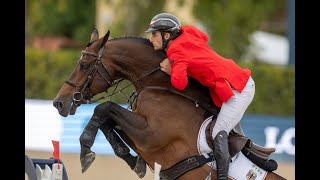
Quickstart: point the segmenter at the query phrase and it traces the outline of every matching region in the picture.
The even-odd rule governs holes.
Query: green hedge
[[[276,66],[268,64],[259,63],[255,62],[256,63],[241,63],[240,66],[249,68],[252,72],[252,76],[255,82],[256,88],[255,96],[247,111],[251,113],[260,113],[276,115],[287,115],[294,116],[295,112],[295,71],[294,67],[290,66]]]
[[[25,60],[26,58],[25,67],[25,73],[26,77],[25,82],[25,98],[42,99],[53,99],[57,93],[64,82],[68,77],[75,66],[80,56],[80,50],[64,50],[57,52],[50,52],[26,48],[25,53]]]
[[[255,96],[247,111],[249,113],[253,113],[277,115],[287,115],[294,116],[295,110],[295,68],[288,66],[282,67],[255,62],[247,63],[242,62],[239,66],[249,68],[252,72],[252,76],[256,85],[256,89]],[[74,68],[80,56],[80,50],[63,50],[56,52],[50,52],[26,48],[25,52],[26,60],[25,98],[36,99],[54,99],[59,90]],[[120,93],[111,99],[119,103],[126,103],[126,97]],[[129,93],[133,88],[125,89],[125,93]],[[129,82],[123,82],[120,87],[126,86]],[[109,90],[109,94],[113,91],[111,90]]]

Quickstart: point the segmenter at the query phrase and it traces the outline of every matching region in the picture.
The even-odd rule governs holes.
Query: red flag
[[[58,170],[60,167],[60,158],[59,145],[59,141],[56,141],[52,140],[53,145],[54,147],[53,158],[58,159]]]

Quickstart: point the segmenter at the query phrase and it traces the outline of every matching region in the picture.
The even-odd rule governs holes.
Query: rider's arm
[[[182,90],[187,86],[188,82],[187,69],[188,65],[187,60],[183,55],[179,53],[176,53],[169,57],[171,65],[172,68],[171,71],[171,84],[176,88],[179,90]]]

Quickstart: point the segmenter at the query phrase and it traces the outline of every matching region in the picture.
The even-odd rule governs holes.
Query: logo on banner
[[[294,142],[295,136],[295,128],[293,127],[286,129],[281,135],[279,127],[269,126],[265,128],[266,142],[265,148],[266,147],[272,147],[276,148],[276,149],[275,153],[282,154],[280,153],[285,153],[289,155],[295,155],[295,146]],[[278,141],[276,140],[279,139]]]

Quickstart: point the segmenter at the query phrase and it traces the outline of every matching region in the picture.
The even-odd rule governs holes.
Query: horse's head
[[[99,38],[99,33],[95,28],[91,34],[90,41],[85,49],[81,52],[81,56],[76,66],[71,74],[61,88],[53,102],[54,107],[58,110],[60,115],[65,117],[71,114],[72,116],[79,105],[92,102],[91,99],[95,95],[105,91],[110,87],[114,85],[121,79],[126,79],[132,82],[135,86],[139,86],[134,83],[149,78],[143,78],[159,69],[159,64],[164,57],[164,53],[154,51],[152,46],[148,39],[127,37],[108,41],[109,30],[104,37]],[[164,73],[160,73],[164,77]]]
[[[95,28],[91,34],[91,38],[86,48],[81,52],[81,56],[77,64],[72,73],[61,88],[53,102],[54,107],[58,109],[60,115],[66,117],[69,113],[74,114],[77,106],[81,104],[90,102],[93,96],[104,91],[112,85],[114,80],[112,74],[107,67],[108,65],[102,62],[102,58],[104,51],[104,46],[109,38],[109,30],[104,37],[99,39],[99,33]]]

